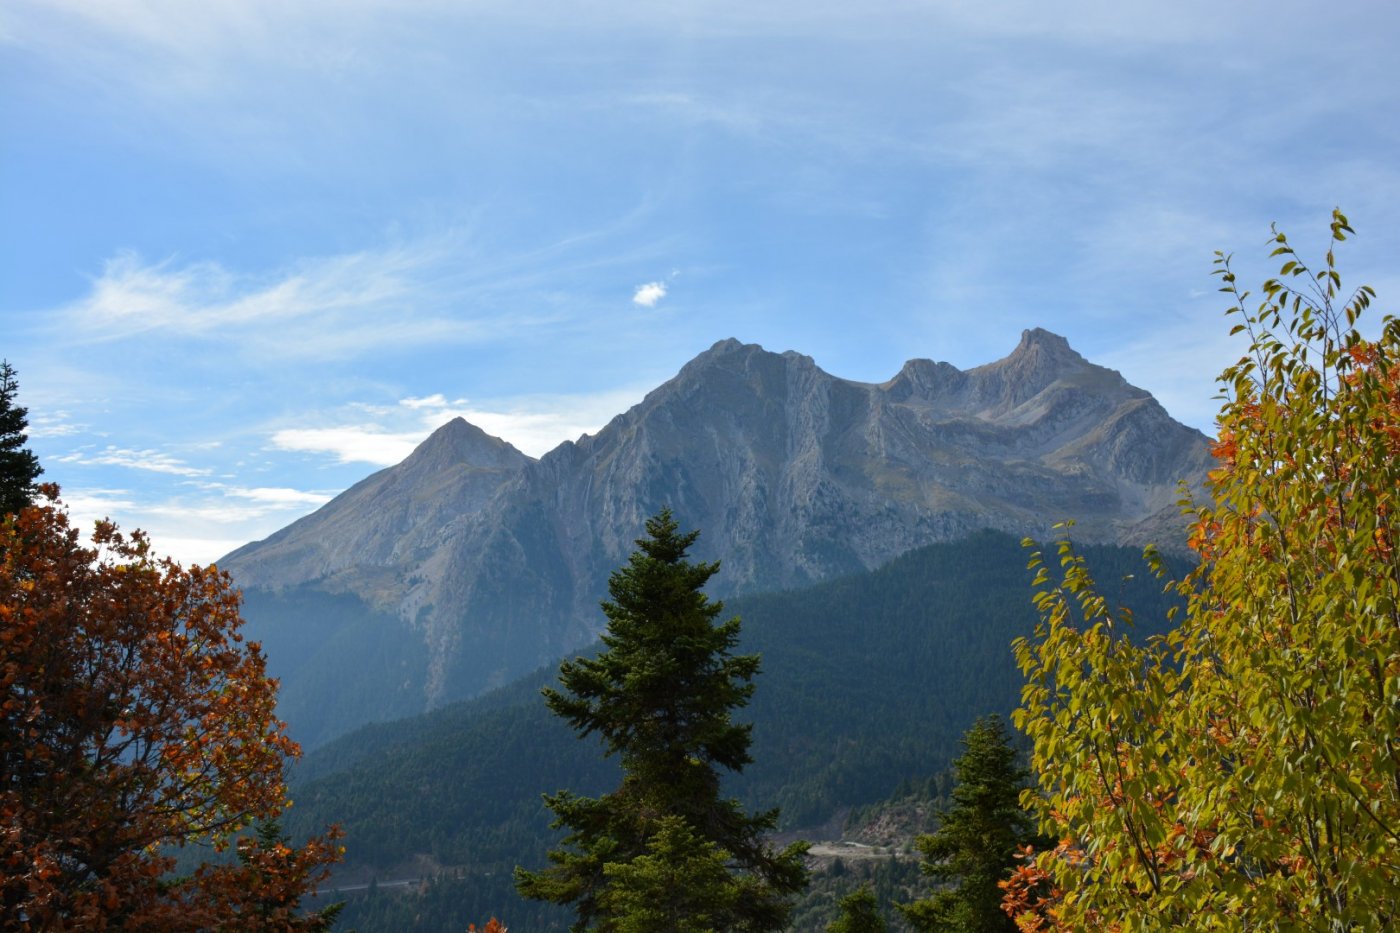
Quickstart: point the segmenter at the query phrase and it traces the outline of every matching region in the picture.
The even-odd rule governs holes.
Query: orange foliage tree
[[[57,499],[57,487],[47,486],[35,504],[0,521],[0,826],[0,926],[39,929],[321,929],[329,925],[331,913],[301,915],[297,906],[339,856],[336,829],[296,850],[269,833],[236,842],[240,858],[230,864],[205,864],[184,877],[171,877],[171,849],[199,839],[224,849],[253,821],[274,821],[285,805],[284,763],[300,752],[274,715],[277,682],[267,677],[260,649],[240,636],[239,593],[215,567],[188,567],[154,557],[143,534],[122,535],[110,522],[101,522],[85,547]]]

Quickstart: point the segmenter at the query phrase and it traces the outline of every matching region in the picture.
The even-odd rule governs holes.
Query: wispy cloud
[[[57,462],[68,464],[112,466],[184,477],[195,477],[207,475],[212,471],[205,468],[194,467],[171,455],[155,450],[131,450],[110,445],[95,454],[78,451],[56,458]]]
[[[136,508],[136,499],[129,491],[120,489],[90,488],[88,489],[63,489],[62,500],[69,509],[70,516],[75,526],[85,528],[90,526],[93,521]]]
[[[156,552],[187,562],[209,563],[250,540],[261,538],[331,500],[331,493],[280,487],[246,487],[194,480],[175,488],[162,488],[153,493],[127,489],[68,487],[62,495],[74,526],[86,531],[99,519],[117,518],[125,532],[140,529],[149,535]]]
[[[293,428],[278,430],[271,438],[272,445],[278,450],[331,455],[340,463],[366,463],[378,466],[390,466],[403,460],[426,435],[422,430],[403,432],[390,432],[375,424],[366,425],[322,428]]]
[[[84,433],[86,427],[71,422],[69,413],[65,411],[53,411],[36,414],[31,417],[27,432],[29,437],[37,439],[68,437]]]
[[[507,249],[462,227],[394,239],[389,244],[341,254],[306,257],[267,270],[237,271],[218,261],[148,260],[133,251],[122,251],[106,261],[85,295],[47,314],[49,339],[56,345],[183,341],[218,348],[218,360],[237,355],[248,361],[342,362],[367,354],[453,346],[481,346],[539,334],[542,328],[596,330],[601,325],[591,311],[606,299],[585,282],[605,268],[632,266],[658,247],[617,246],[648,209],[645,204],[591,227],[556,229],[553,236]],[[661,282],[643,288],[666,290]]]
[[[450,314],[442,307],[457,296],[450,277],[465,270],[452,268],[454,254],[449,237],[298,262],[286,270],[264,275],[236,274],[217,262],[178,263],[174,258],[152,263],[129,251],[107,261],[88,294],[60,314],[64,329],[88,341],[116,341],[145,335],[203,340],[238,340],[261,353],[298,357],[340,357],[376,348],[446,342],[473,342],[501,334],[508,322]]]
[[[332,493],[306,491],[284,487],[245,487],[214,483],[201,484],[201,488],[220,493],[224,496],[250,501],[264,512],[277,509],[312,507],[318,507],[333,499]]]

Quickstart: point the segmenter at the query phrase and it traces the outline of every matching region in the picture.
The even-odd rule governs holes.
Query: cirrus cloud
[[[373,425],[317,428],[294,428],[278,430],[272,435],[272,445],[279,450],[333,455],[338,463],[366,463],[378,466],[389,466],[402,462],[425,437],[423,430],[400,432],[385,431],[380,425]]]
[[[211,470],[204,468],[192,467],[183,461],[170,455],[152,449],[140,450],[125,449],[110,445],[102,451],[90,454],[78,451],[56,458],[57,462],[69,464],[113,466],[177,476],[192,477],[207,475]]]

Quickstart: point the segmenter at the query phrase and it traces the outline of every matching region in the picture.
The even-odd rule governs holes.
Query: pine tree
[[[14,404],[19,387],[15,371],[8,361],[0,361],[0,516],[18,512],[32,502],[35,491],[35,480],[43,472],[35,455],[25,448],[28,409]]]
[[[555,827],[569,830],[563,847],[548,854],[553,865],[536,873],[517,868],[517,887],[524,896],[575,907],[575,931],[639,929],[646,919],[641,913],[657,905],[635,895],[661,877],[674,878],[671,902],[691,906],[702,900],[687,885],[725,894],[706,906],[704,923],[716,929],[754,931],[782,929],[790,910],[789,898],[805,887],[804,843],[776,852],[761,837],[776,825],[777,810],[747,816],[737,800],[720,796],[720,770],[738,772],[748,763],[751,726],[733,723],[730,712],[748,703],[759,664],[758,656],[733,654],[741,630],[738,617],[717,624],[723,603],[711,601],[700,591],[720,565],[687,561],[684,556],[699,532],[680,533],[668,509],[646,522],[648,536],[608,583],[611,600],[601,604],[609,623],[597,658],[579,658],[561,665],[561,690],[545,689],[548,707],[584,736],[597,732],[608,755],[619,755],[624,776],[620,788],[595,800],[563,790],[544,799],[556,815]],[[729,879],[722,885],[713,873],[718,865]]]
[[[714,843],[702,838],[678,815],[660,819],[646,854],[627,862],[610,863],[604,867],[610,885],[600,898],[601,907],[615,918],[612,927],[617,933],[653,933],[662,929],[670,933],[703,933],[724,928],[724,923],[744,893],[744,883],[730,874],[727,854]]]
[[[915,929],[931,931],[1015,931],[1014,922],[1001,910],[1002,892],[998,884],[1012,873],[1018,851],[1035,840],[1034,819],[1020,804],[1020,792],[1029,785],[1029,771],[1018,764],[1016,751],[1011,747],[1008,732],[1000,716],[990,716],[977,720],[963,737],[964,753],[954,761],[956,784],[952,793],[953,803],[936,832],[918,838],[925,874],[940,882],[956,881],[958,886],[937,891],[931,896],[899,908]]]
[[[863,886],[840,900],[841,915],[827,927],[827,933],[887,933],[887,925],[879,914],[877,900],[869,886]]]

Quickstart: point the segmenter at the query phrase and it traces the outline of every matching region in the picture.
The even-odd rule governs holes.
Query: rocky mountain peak
[[[1046,352],[1052,352],[1062,354],[1077,360],[1084,359],[1072,349],[1067,339],[1059,335],[1040,327],[1022,330],[1021,337],[1015,352],[1026,351],[1034,348]]]
[[[371,475],[324,506],[262,541],[250,543],[226,556],[219,563],[244,585],[251,580],[270,588],[348,575],[357,580],[366,578],[366,568],[379,568],[422,560],[439,541],[444,527],[483,508],[497,491],[535,460],[459,417],[438,428],[401,463]]]
[[[681,370],[681,374],[693,370],[703,370],[718,363],[722,363],[726,358],[745,351],[762,350],[757,344],[746,344],[735,338],[731,337],[716,342],[708,349],[700,353],[688,362]]]
[[[897,375],[883,386],[892,401],[901,402],[913,397],[928,400],[939,400],[955,394],[963,388],[967,380],[965,373],[949,363],[917,358],[906,362]]]
[[[682,368],[680,376],[704,372],[714,367],[737,368],[752,366],[756,360],[775,362],[781,360],[801,367],[816,368],[813,357],[791,350],[779,353],[768,350],[756,343],[745,343],[731,337],[717,342],[695,357]]]
[[[401,466],[407,469],[426,467],[435,468],[451,464],[488,469],[515,469],[532,459],[501,438],[493,436],[458,416],[437,429],[414,450]]]
[[[1092,365],[1071,347],[1066,338],[1041,328],[1037,327],[1023,331],[1019,343],[1009,356],[993,366],[1000,365],[1003,369],[1036,374],[1045,377],[1055,377]]]
[[[990,417],[999,417],[1013,411],[1057,384],[1074,384],[1087,389],[1091,384],[1097,394],[1118,395],[1126,391],[1136,397],[1145,393],[1131,388],[1116,372],[1091,363],[1073,349],[1064,337],[1038,327],[1023,331],[1017,347],[1004,359],[967,371],[982,408]]]

